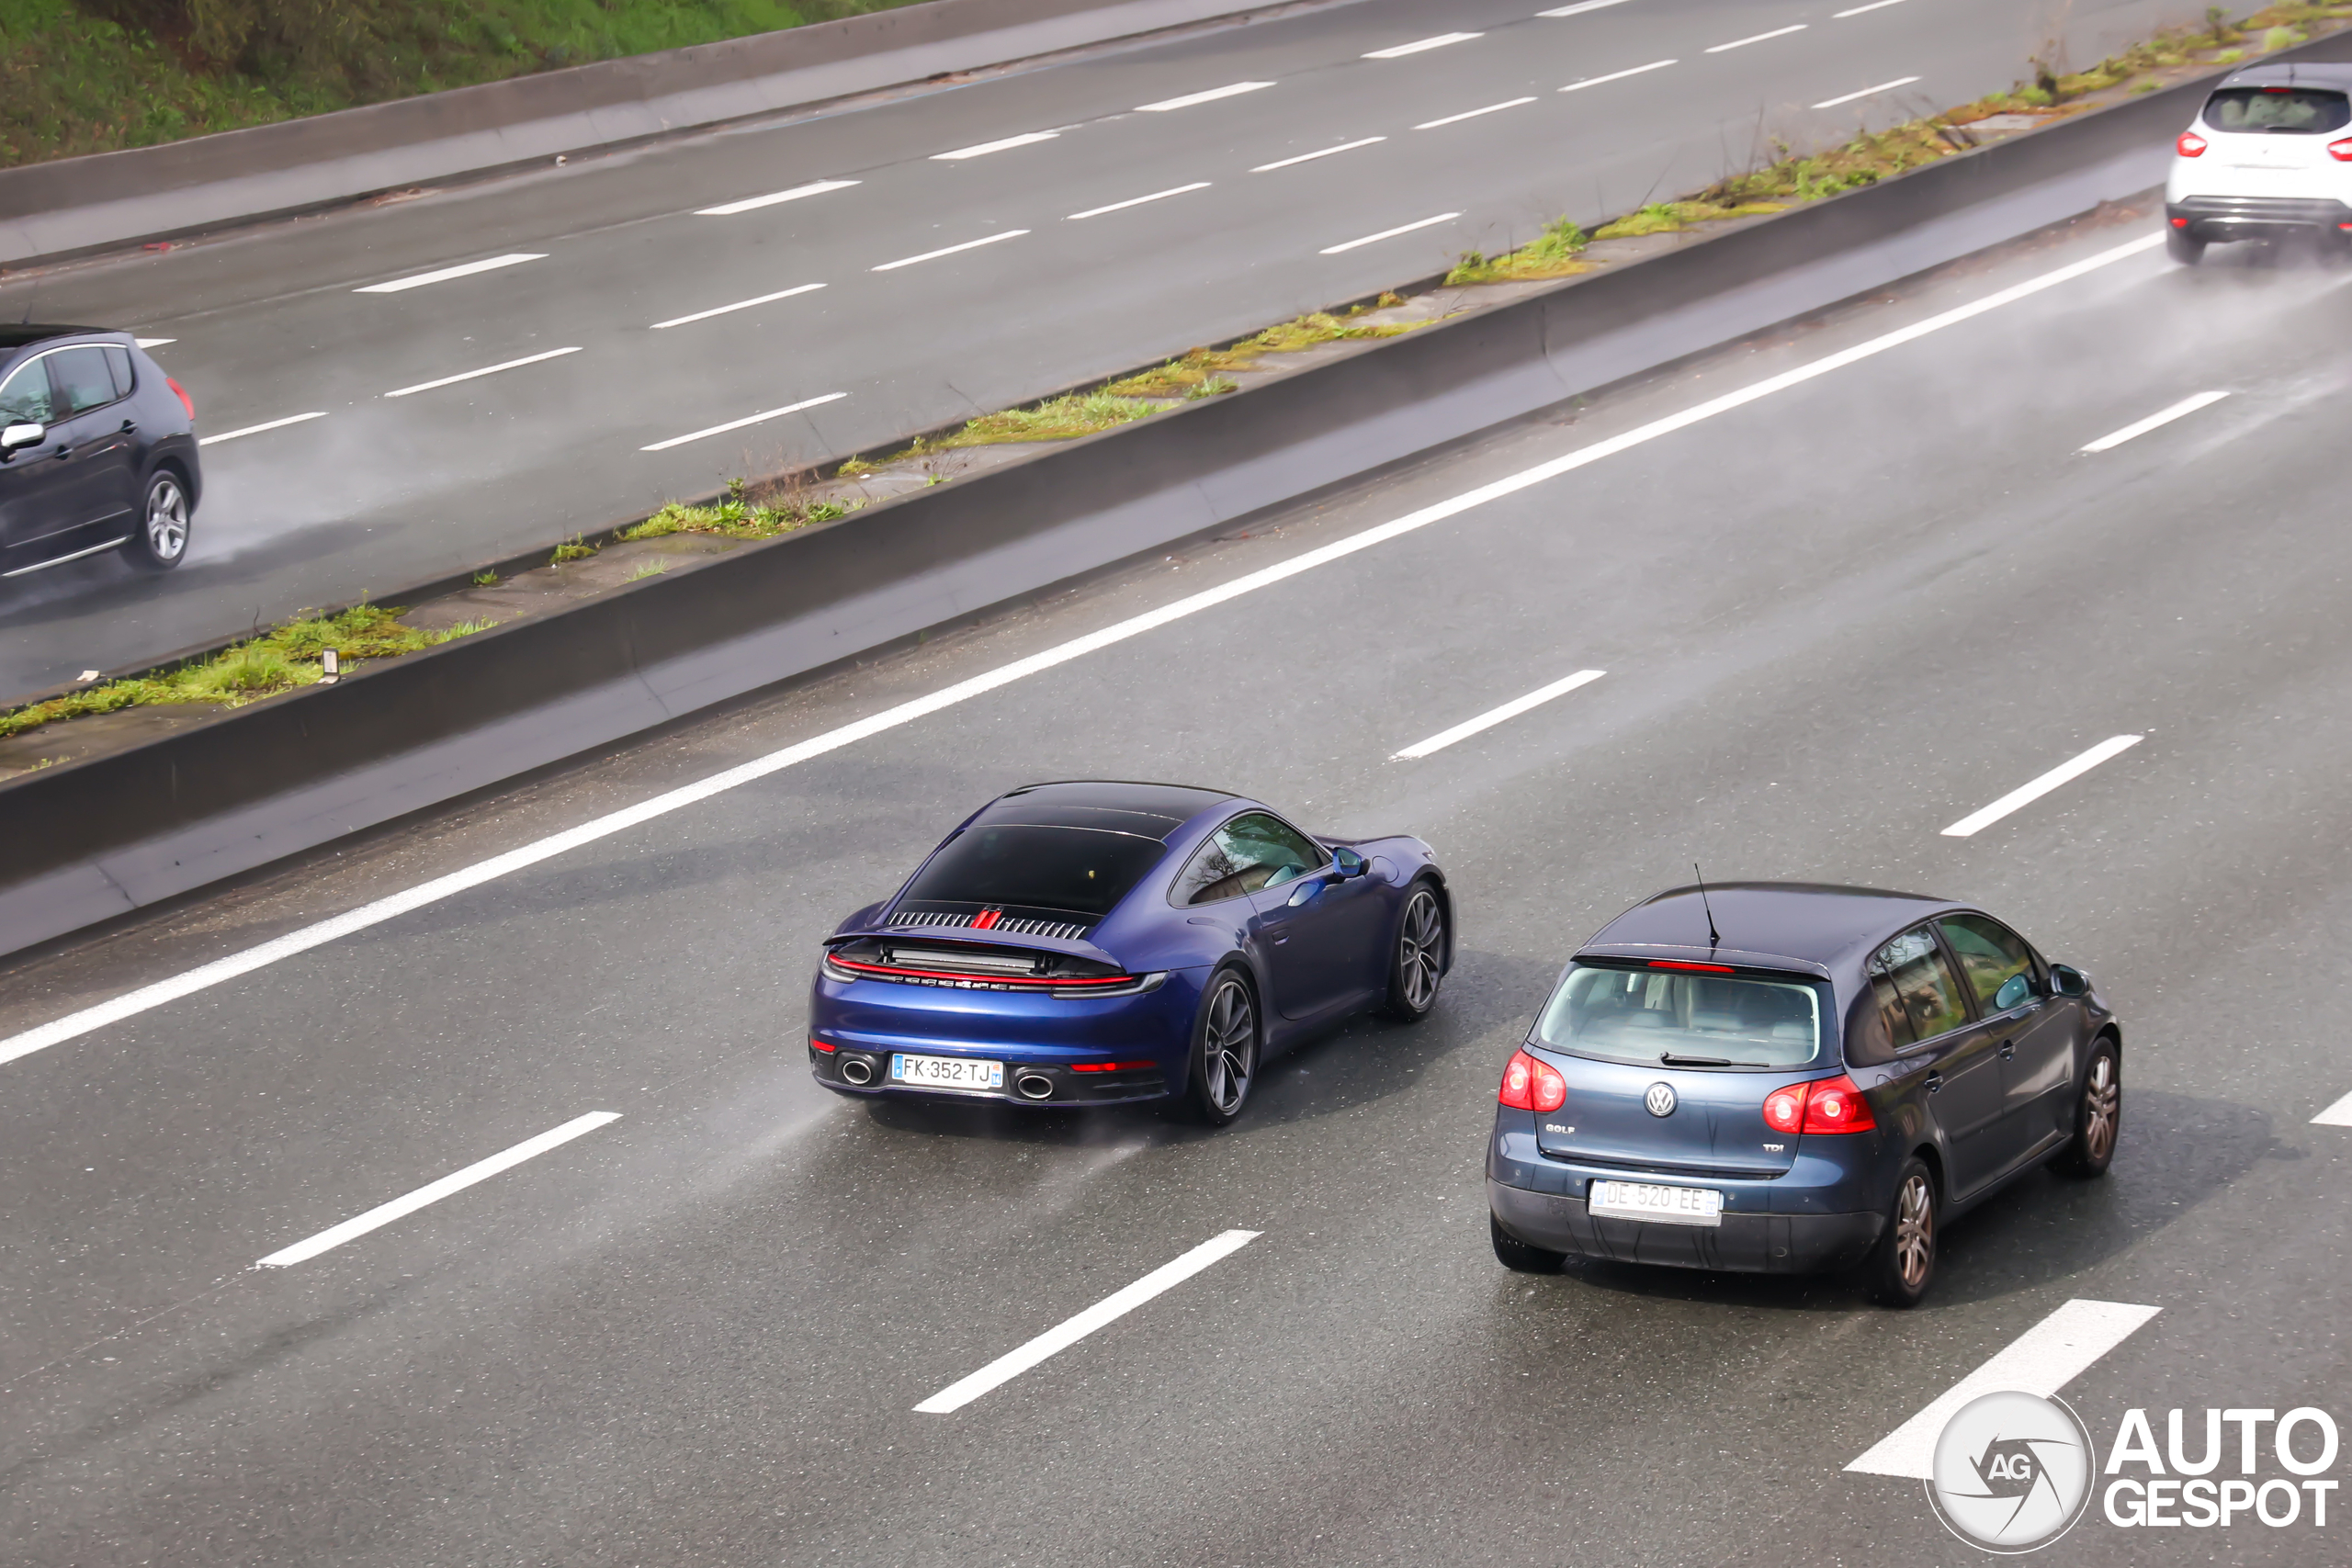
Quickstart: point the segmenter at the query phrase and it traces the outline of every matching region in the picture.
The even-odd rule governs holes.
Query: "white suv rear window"
[[[2226,132],[2253,133],[2324,134],[2352,124],[2352,102],[2344,92],[2300,87],[2246,87],[2218,89],[2208,101],[2202,116],[2209,127]]]

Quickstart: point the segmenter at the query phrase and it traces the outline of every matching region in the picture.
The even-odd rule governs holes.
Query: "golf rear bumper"
[[[1488,1179],[1490,1210],[1501,1228],[1525,1244],[1561,1254],[1633,1263],[1730,1271],[1795,1273],[1835,1271],[1859,1263],[1876,1241],[1885,1222],[1880,1213],[1725,1214],[1717,1227],[1592,1217],[1584,1199],[1511,1187]]]

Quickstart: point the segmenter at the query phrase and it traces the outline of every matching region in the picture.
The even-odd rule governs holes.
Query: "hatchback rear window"
[[[1821,1052],[1819,998],[1814,985],[1674,971],[1611,968],[1573,965],[1542,1014],[1536,1035],[1542,1043],[1612,1061],[1702,1066],[1795,1066],[1814,1062]]]
[[[904,896],[909,900],[1023,907],[1100,916],[1107,914],[1166,852],[1163,842],[1138,835],[1079,828],[997,824],[970,829],[946,843],[917,876]]]
[[[2352,124],[2352,101],[2345,92],[2297,87],[2230,87],[2218,90],[2208,99],[2203,118],[2212,129],[2232,132],[2269,132],[2297,134],[2324,134]]]

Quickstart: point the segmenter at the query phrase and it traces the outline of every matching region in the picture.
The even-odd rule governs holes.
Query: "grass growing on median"
[[[1332,342],[1371,340],[1401,335],[1424,323],[1371,323],[1354,320],[1370,310],[1403,305],[1399,296],[1383,295],[1375,307],[1359,307],[1345,315],[1318,312],[1293,319],[1224,349],[1195,348],[1160,367],[1111,384],[1102,390],[1112,397],[1143,400],[1189,399],[1216,395],[1237,388],[1228,374],[1265,368],[1260,362],[1268,355],[1299,352]]]
[[[1548,225],[1537,240],[1516,250],[1490,258],[1477,252],[1465,253],[1445,279],[1448,286],[1541,279],[1573,276],[1591,270],[1590,265],[1577,258],[1590,239],[1577,224],[1564,217]]]
[[[696,533],[743,540],[767,539],[817,524],[835,520],[856,509],[858,503],[830,501],[764,502],[750,501],[740,482],[730,486],[729,495],[714,505],[699,506],[673,502],[637,525],[622,531],[618,537],[625,542],[653,539],[682,533]]]
[[[487,628],[491,623],[469,623],[442,631],[424,631],[401,625],[399,608],[364,604],[336,615],[295,620],[207,660],[164,672],[109,682],[0,715],[0,739],[51,723],[142,705],[204,704],[238,706],[256,699],[315,683],[321,676],[321,654],[334,649],[345,665],[411,653]]]

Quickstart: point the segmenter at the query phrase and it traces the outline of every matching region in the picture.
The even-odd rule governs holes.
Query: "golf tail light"
[[[1764,1102],[1763,1114],[1765,1122],[1773,1131],[1792,1134],[1799,1134],[1803,1128],[1808,1085],[1800,1083],[1787,1086],[1770,1092]]]
[[[2206,140],[2193,131],[2183,131],[2177,140],[2176,150],[2179,156],[2193,158],[2199,156],[2206,151],[2209,144]]]
[[[183,405],[188,418],[192,421],[195,415],[192,399],[175,378],[166,376],[166,385]]]
[[[1802,1128],[1804,1134],[1845,1134],[1874,1130],[1877,1124],[1865,1099],[1849,1077],[1842,1074],[1831,1079],[1813,1081],[1808,1087]]]
[[[2352,139],[2346,139],[2328,143],[2326,151],[2338,162],[2352,162]]]
[[[1566,1101],[1566,1084],[1561,1073],[1522,1051],[1517,1051],[1506,1065],[1498,1101],[1506,1107],[1541,1112],[1556,1111]]]

